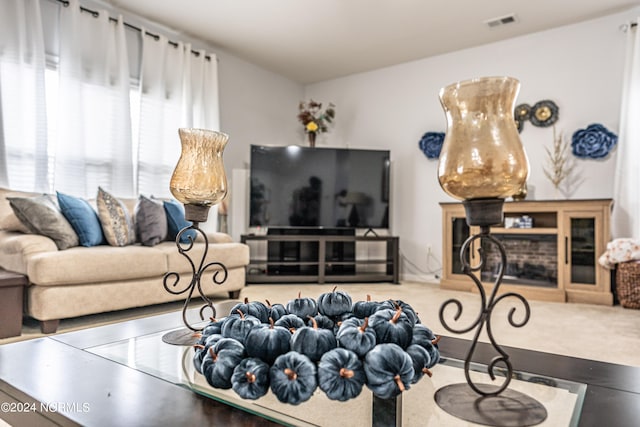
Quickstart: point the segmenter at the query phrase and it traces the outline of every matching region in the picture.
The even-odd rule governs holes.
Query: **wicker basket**
[[[626,308],[640,308],[640,261],[633,261],[631,262],[625,262],[617,264],[616,277],[616,292],[621,305]]]

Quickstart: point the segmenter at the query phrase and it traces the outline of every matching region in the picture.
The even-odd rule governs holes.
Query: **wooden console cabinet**
[[[277,234],[257,235],[241,235],[241,242],[250,245],[250,261],[247,267],[246,283],[292,283],[312,282],[323,283],[328,282],[388,282],[399,283],[399,238],[390,236],[321,235],[281,235]]]
[[[564,302],[574,302],[613,305],[610,272],[598,264],[598,257],[606,251],[606,245],[610,240],[610,216],[613,203],[611,199],[567,200],[504,202],[504,224],[491,228],[491,232],[505,246],[507,257],[504,279],[500,288],[501,293],[512,291],[517,292],[530,299]],[[471,279],[462,273],[461,248],[468,237],[479,232],[478,227],[469,227],[466,223],[464,207],[461,203],[441,203],[443,226],[443,270],[441,282],[441,288],[470,291],[477,290]],[[498,261],[490,244],[482,244],[486,263],[475,273],[488,291],[493,287]],[[474,267],[480,263],[479,244],[471,245],[465,256]],[[525,216],[531,219],[531,228],[519,228],[519,223],[526,223]]]

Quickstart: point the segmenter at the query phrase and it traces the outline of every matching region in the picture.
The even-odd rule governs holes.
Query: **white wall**
[[[418,141],[426,131],[445,131],[446,120],[438,98],[440,88],[456,81],[491,75],[509,75],[521,80],[521,90],[516,103],[533,104],[544,99],[553,100],[559,107],[558,132],[563,131],[569,140],[573,132],[592,123],[601,123],[614,132],[618,132],[621,90],[626,34],[619,29],[619,25],[636,18],[640,11],[636,9],[586,22],[483,46],[311,85],[306,88],[305,97],[336,104],[336,126],[318,145],[391,149],[392,167],[392,232],[400,237],[401,252],[407,260],[403,264],[403,277],[412,279],[429,278],[425,273],[438,267],[442,258],[441,213],[439,202],[453,202],[440,188],[437,179],[437,161],[426,158],[418,148]],[[529,185],[534,187],[534,199],[539,200],[554,198],[556,192],[542,171],[547,159],[544,147],[553,144],[553,128],[537,128],[527,122],[521,136],[529,157],[531,169]],[[575,160],[577,173],[583,181],[568,198],[611,198],[613,193],[615,152],[604,160]],[[435,257],[427,257],[429,247]]]

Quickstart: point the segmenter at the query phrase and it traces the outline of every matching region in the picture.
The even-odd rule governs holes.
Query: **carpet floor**
[[[515,328],[507,321],[510,308],[515,307],[514,320],[521,320],[524,310],[517,300],[507,298],[496,305],[492,317],[491,325],[496,341],[502,345],[631,366],[640,366],[640,310],[626,309],[620,306],[606,306],[530,301],[531,317],[525,327]],[[339,284],[338,289],[348,292],[354,301],[366,299],[369,294],[372,300],[399,299],[412,305],[424,324],[440,335],[472,338],[475,330],[459,335],[451,333],[444,327],[439,318],[439,311],[444,302],[452,298],[459,300],[463,308],[459,319],[454,321],[454,306],[445,311],[445,322],[457,329],[463,329],[473,323],[480,313],[479,295],[440,289],[438,284],[405,282],[399,285],[389,284]],[[182,309],[183,302],[178,302],[61,320],[57,334],[165,313]],[[337,285],[300,284],[274,285],[247,285],[241,292],[241,299],[258,300],[284,304],[299,295],[317,298],[321,293],[330,291]],[[17,341],[42,337],[37,321],[25,317],[21,336],[0,340],[0,345]],[[489,342],[484,331],[480,337],[480,341]],[[217,304],[227,300],[213,300]],[[218,313],[219,317],[228,313]]]

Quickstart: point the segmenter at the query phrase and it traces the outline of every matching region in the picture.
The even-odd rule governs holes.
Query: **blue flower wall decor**
[[[598,159],[606,157],[617,143],[617,136],[600,124],[591,124],[585,129],[578,129],[572,136],[572,152],[576,157]]]
[[[419,142],[419,146],[421,150],[426,156],[426,157],[431,159],[435,159],[439,158],[439,157],[445,137],[445,133],[441,132],[428,132],[424,134]]]

